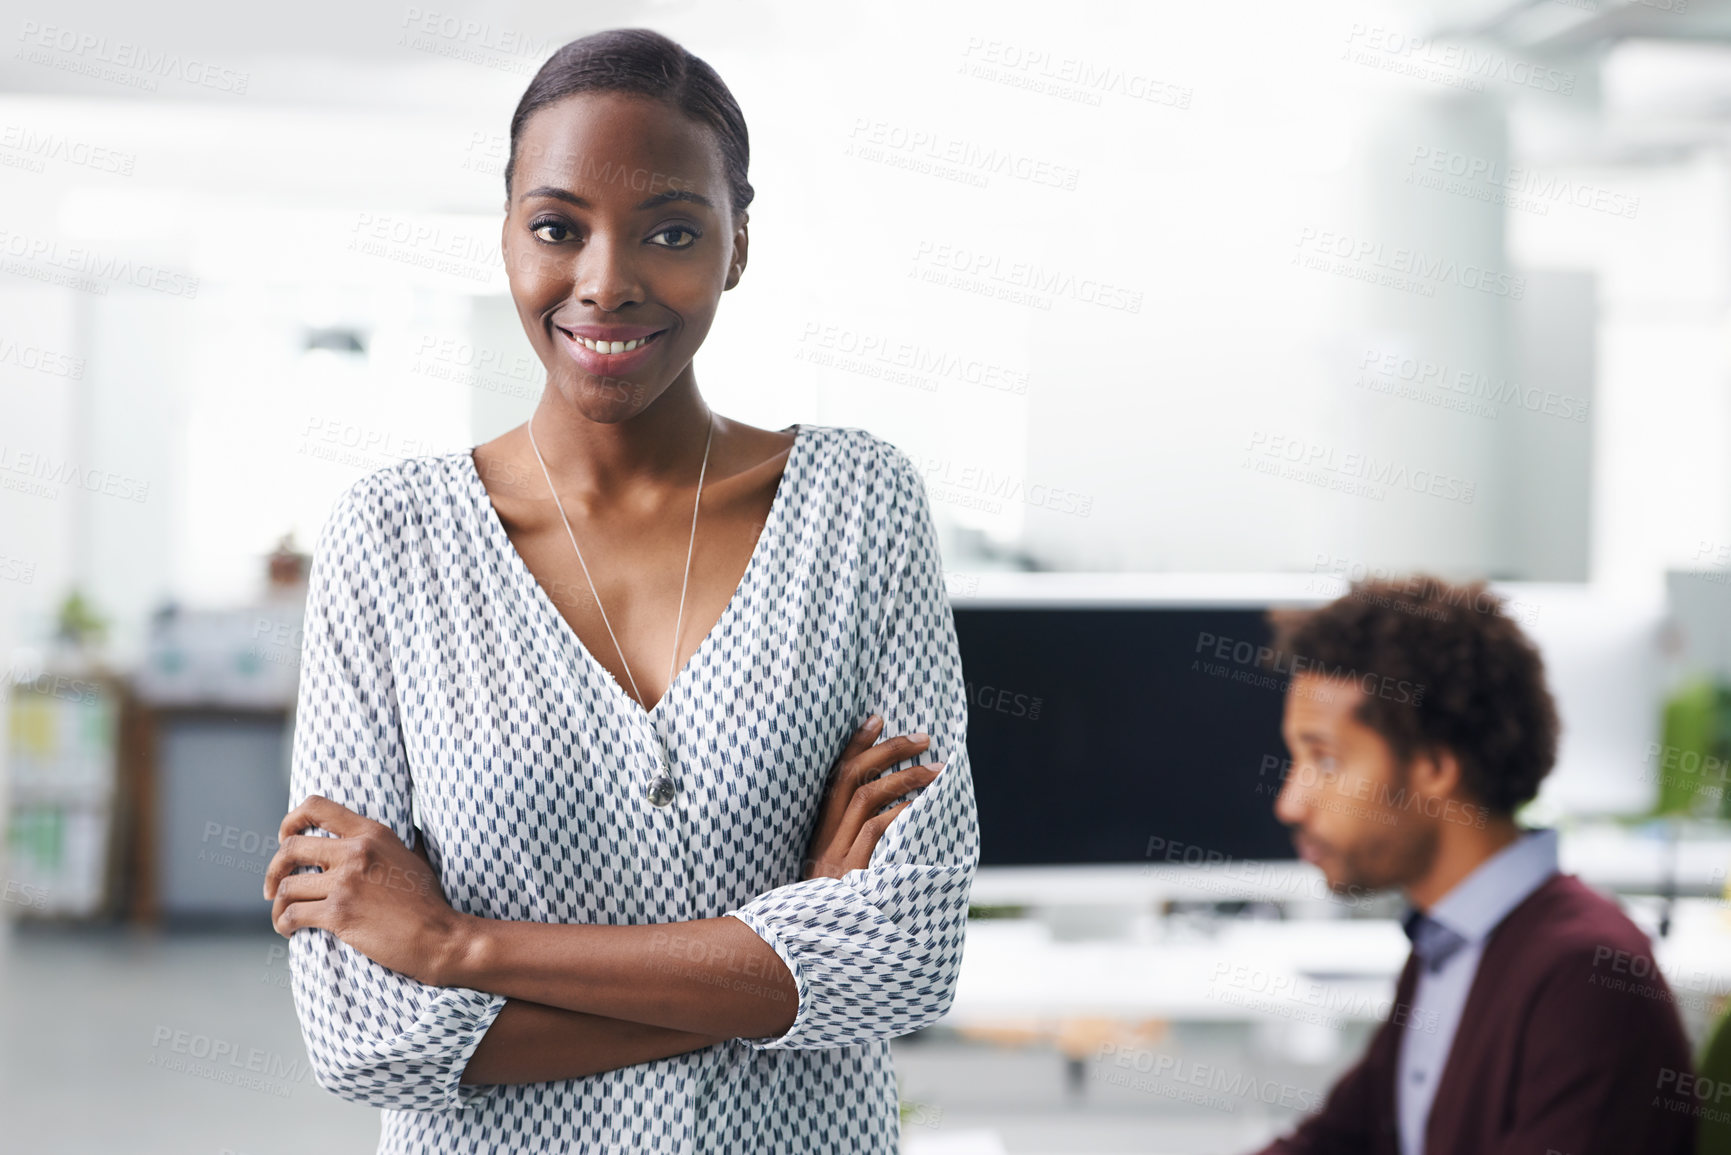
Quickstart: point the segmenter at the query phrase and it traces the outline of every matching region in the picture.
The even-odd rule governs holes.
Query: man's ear
[[[1415,791],[1426,797],[1447,798],[1460,796],[1461,782],[1461,772],[1458,760],[1453,752],[1445,748],[1435,748],[1419,752],[1413,759],[1411,785]]]

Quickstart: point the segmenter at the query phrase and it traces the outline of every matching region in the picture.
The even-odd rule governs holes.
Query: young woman
[[[899,1100],[887,1041],[935,1022],[951,1005],[980,843],[965,739],[967,698],[922,479],[902,451],[862,429],[803,424],[770,432],[714,415],[698,391],[692,360],[747,260],[747,130],[733,97],[708,65],[654,32],[621,29],[566,44],[535,76],[512,118],[503,247],[513,299],[548,381],[529,423],[471,451],[410,459],[358,481],[338,501],[314,553],[288,813],[265,883],[275,929],[290,939],[295,1003],[318,1082],[340,1096],[384,1108],[380,1151],[895,1151]]]

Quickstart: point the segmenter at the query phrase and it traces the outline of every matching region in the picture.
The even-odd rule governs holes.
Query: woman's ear
[[[748,214],[743,214],[733,234],[732,241],[732,257],[724,287],[724,291],[732,289],[738,284],[746,265],[749,245],[748,224]]]

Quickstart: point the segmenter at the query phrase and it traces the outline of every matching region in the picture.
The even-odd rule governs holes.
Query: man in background
[[[1412,944],[1391,1011],[1360,1061],[1336,1083],[1318,1112],[1262,1152],[1270,1155],[1689,1155],[1694,1143],[1689,1044],[1645,936],[1611,900],[1558,869],[1556,831],[1521,829],[1513,814],[1534,797],[1555,759],[1559,725],[1538,652],[1481,582],[1461,587],[1423,577],[1363,583],[1320,610],[1274,612],[1276,667],[1290,672],[1282,730],[1292,761],[1274,806],[1304,859],[1318,866],[1336,892],[1399,888],[1411,907],[1403,925]]]

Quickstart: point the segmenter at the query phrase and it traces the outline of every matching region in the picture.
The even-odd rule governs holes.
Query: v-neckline
[[[786,483],[798,463],[807,428],[802,422],[776,432],[796,431],[766,519],[739,583],[718,618],[685,663],[679,667],[653,707],[645,708],[592,653],[553,603],[506,531],[476,466],[472,448],[461,452],[467,468],[467,479],[495,545],[505,555],[516,586],[534,602],[556,632],[562,632],[579,657],[635,713],[647,721],[654,721],[661,707],[683,681],[687,670],[697,665],[714,639],[728,628],[757,573],[766,544],[778,536],[789,487]]]

